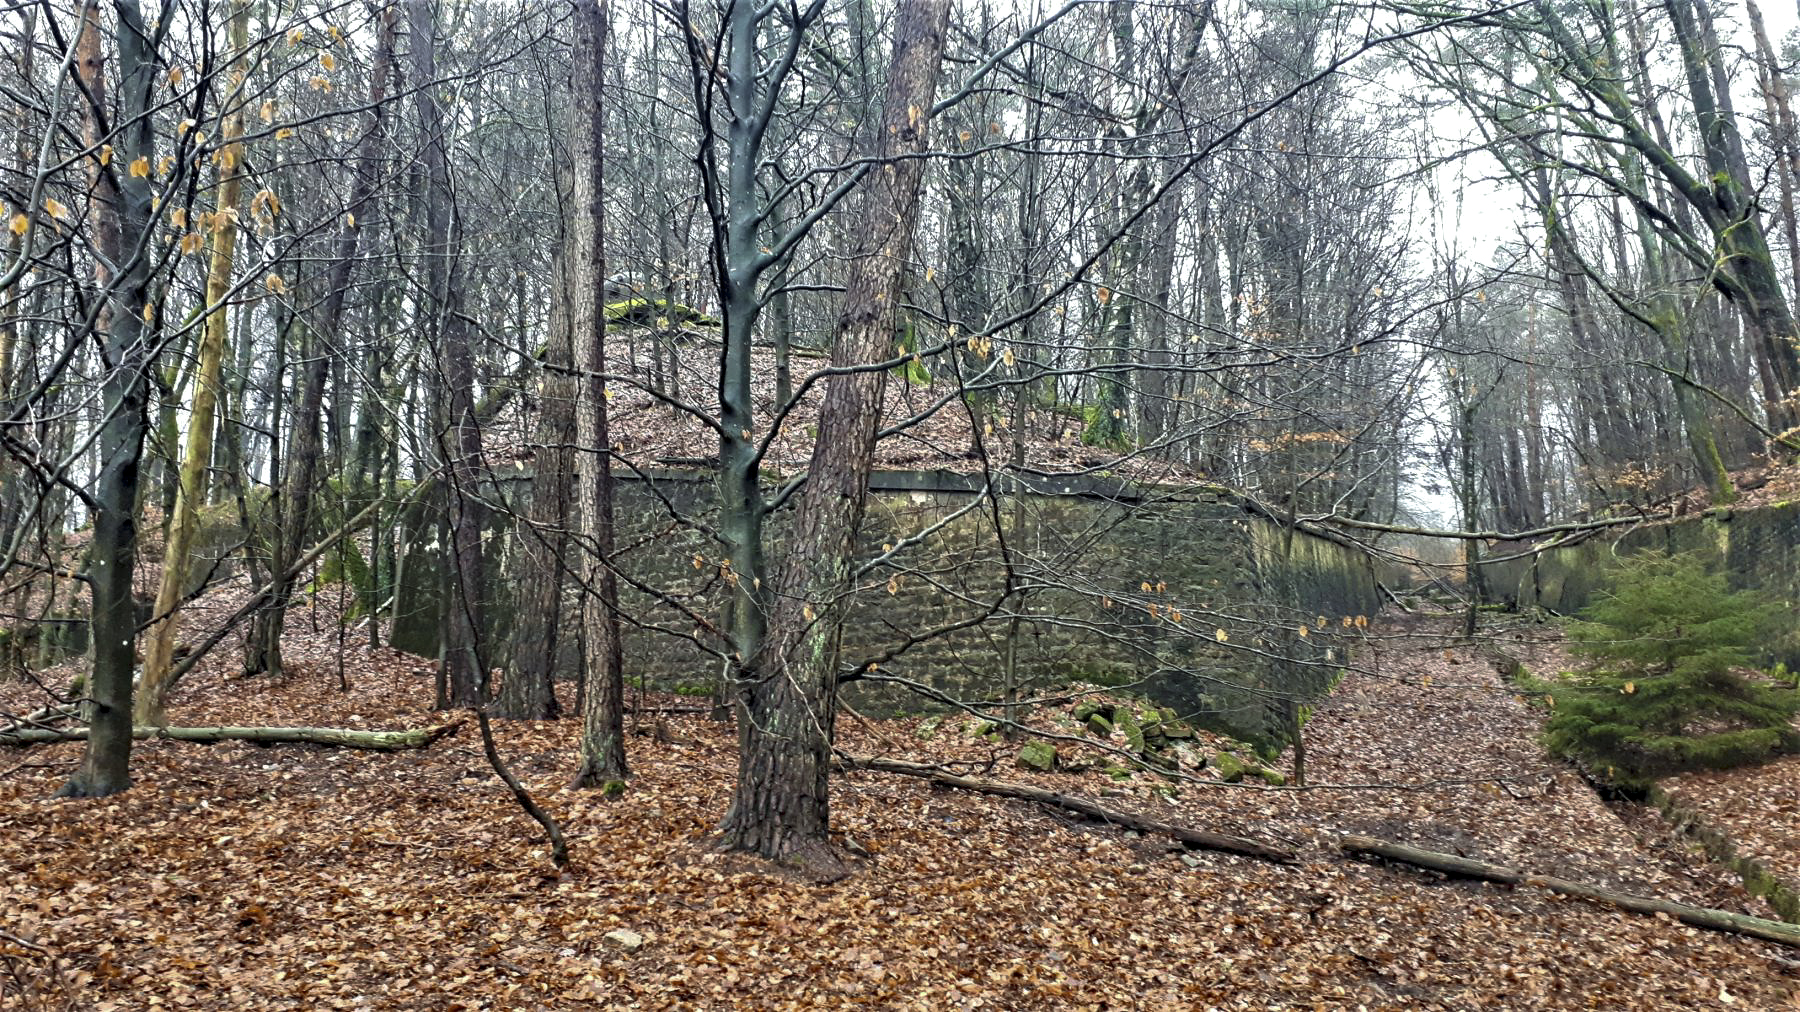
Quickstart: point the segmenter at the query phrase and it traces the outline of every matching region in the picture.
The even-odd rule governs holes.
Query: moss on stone
[[[1020,748],[1016,761],[1017,768],[1049,772],[1057,767],[1058,756],[1054,747],[1045,742],[1030,742]]]
[[[1236,783],[1241,782],[1248,771],[1248,767],[1239,759],[1229,753],[1220,753],[1211,761],[1217,775],[1218,779],[1226,783]]]

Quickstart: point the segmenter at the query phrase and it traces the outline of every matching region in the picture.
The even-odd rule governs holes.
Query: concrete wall
[[[1373,614],[1379,603],[1370,562],[1353,548],[1304,534],[1292,536],[1219,490],[1144,488],[1106,479],[1036,483],[1023,495],[994,502],[981,494],[979,478],[940,472],[890,472],[874,476],[860,558],[931,532],[862,579],[848,607],[843,653],[846,665],[881,660],[874,677],[846,686],[846,699],[865,713],[933,710],[939,703],[890,679],[902,679],[965,700],[1000,698],[1009,668],[1026,696],[1076,680],[1138,686],[1190,719],[1252,737],[1268,737],[1279,727],[1282,695],[1322,691],[1339,668],[1356,616]],[[666,472],[618,484],[620,566],[627,580],[660,590],[702,615],[717,616],[726,598],[719,548],[703,531],[715,506],[712,479],[696,472]],[[700,691],[716,685],[722,664],[689,638],[706,636],[677,610],[627,585],[626,674],[659,688]],[[432,551],[423,546],[409,558],[402,601],[413,618],[395,630],[396,646],[429,654],[436,651],[441,574]],[[509,580],[496,579],[489,612],[498,643],[510,625]],[[1021,592],[1006,597],[1001,534],[1024,560],[1014,575]],[[528,481],[502,482],[500,495],[518,509]],[[570,596],[567,669],[575,669],[573,601]],[[789,518],[785,510],[773,519],[778,541]],[[502,549],[493,561],[509,567],[511,551]]]

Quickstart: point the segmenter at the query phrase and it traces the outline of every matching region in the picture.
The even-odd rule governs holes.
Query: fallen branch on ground
[[[569,864],[566,842],[559,823],[538,805],[502,760],[498,752],[486,710],[477,708],[475,712],[485,755],[491,767],[511,792],[522,809],[544,829],[551,843],[553,864],[559,871],[567,869]]]
[[[1716,909],[1697,907],[1677,902],[1622,893],[1602,887],[1544,875],[1539,875],[1508,867],[1367,837],[1351,835],[1339,840],[1339,848],[1347,854],[1375,856],[1455,876],[1514,885],[1536,885],[1558,893],[1602,902],[1641,914],[1665,914],[1690,925],[1762,939],[1800,948],[1800,926]]]
[[[1108,808],[1088,799],[1026,785],[984,780],[952,774],[934,766],[870,757],[847,757],[846,762],[853,768],[917,777],[938,785],[995,796],[1029,801],[1144,833],[1168,835],[1187,847],[1233,853],[1279,863],[1297,863],[1297,855],[1291,851],[1248,838],[1173,825],[1130,813]]]
[[[41,728],[51,726],[62,721],[74,719],[79,716],[79,707],[73,704],[63,706],[45,707],[23,716],[4,715],[12,720],[4,727],[0,727],[0,735],[28,728]]]
[[[460,727],[462,720],[447,724],[406,731],[386,731],[301,727],[170,727],[138,726],[133,729],[133,737],[139,740],[162,738],[193,743],[214,744],[229,741],[243,741],[261,744],[311,744],[364,750],[389,751],[424,748]],[[88,738],[88,728],[24,728],[0,733],[0,746],[24,746],[82,740]]]

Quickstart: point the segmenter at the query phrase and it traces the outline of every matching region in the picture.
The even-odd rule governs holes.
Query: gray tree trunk
[[[579,343],[582,372],[576,418],[582,547],[586,562],[583,595],[584,648],[581,762],[574,785],[610,789],[627,775],[623,728],[623,678],[616,574],[613,568],[614,531],[613,492],[605,383],[601,377],[607,371],[603,189],[604,161],[602,85],[604,81],[608,10],[605,0],[581,0],[576,6],[572,74],[572,208],[567,261],[571,279],[571,338]]]
[[[91,729],[81,764],[57,793],[64,797],[102,797],[130,786],[131,718],[136,617],[132,592],[137,533],[136,510],[154,336],[149,244],[153,236],[152,192],[148,176],[117,173],[93,164],[95,191],[93,242],[101,267],[104,383],[102,393],[105,415],[98,441],[100,468],[94,491],[96,510],[88,567],[91,576],[93,661],[87,718]],[[119,152],[112,165],[124,167],[141,158],[155,160],[151,117],[156,55],[147,48],[150,37],[136,0],[114,2],[120,77],[119,119],[113,126]],[[105,78],[97,3],[84,6],[78,70],[89,89],[93,133],[100,136],[105,108]]]
[[[732,804],[720,827],[726,847],[804,866],[827,877],[843,870],[827,839],[829,816],[828,778],[843,601],[848,593],[886,381],[886,369],[835,374],[827,381],[807,481],[798,503],[787,557],[776,580],[775,609],[767,640],[736,674],[740,735],[739,769]],[[893,160],[869,176],[854,219],[865,223],[864,241],[851,261],[843,306],[834,334],[832,365],[841,369],[883,361],[892,355],[896,305],[918,215],[918,191],[926,163],[920,158]],[[883,159],[924,152],[949,16],[949,0],[904,0],[895,15],[895,42],[877,143]]]

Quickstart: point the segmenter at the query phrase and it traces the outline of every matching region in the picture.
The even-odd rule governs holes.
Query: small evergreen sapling
[[[1774,631],[1782,613],[1772,601],[1752,591],[1729,591],[1724,575],[1695,555],[1643,553],[1618,562],[1612,575],[1613,591],[1601,595],[1568,630],[1576,652],[1587,664],[1556,692],[1545,739],[1553,752],[1581,760],[1606,777],[1627,786],[1643,786],[1659,776],[1699,768],[1723,768],[1759,761],[1797,743],[1791,721],[1800,705],[1800,693],[1746,674],[1754,652]]]

